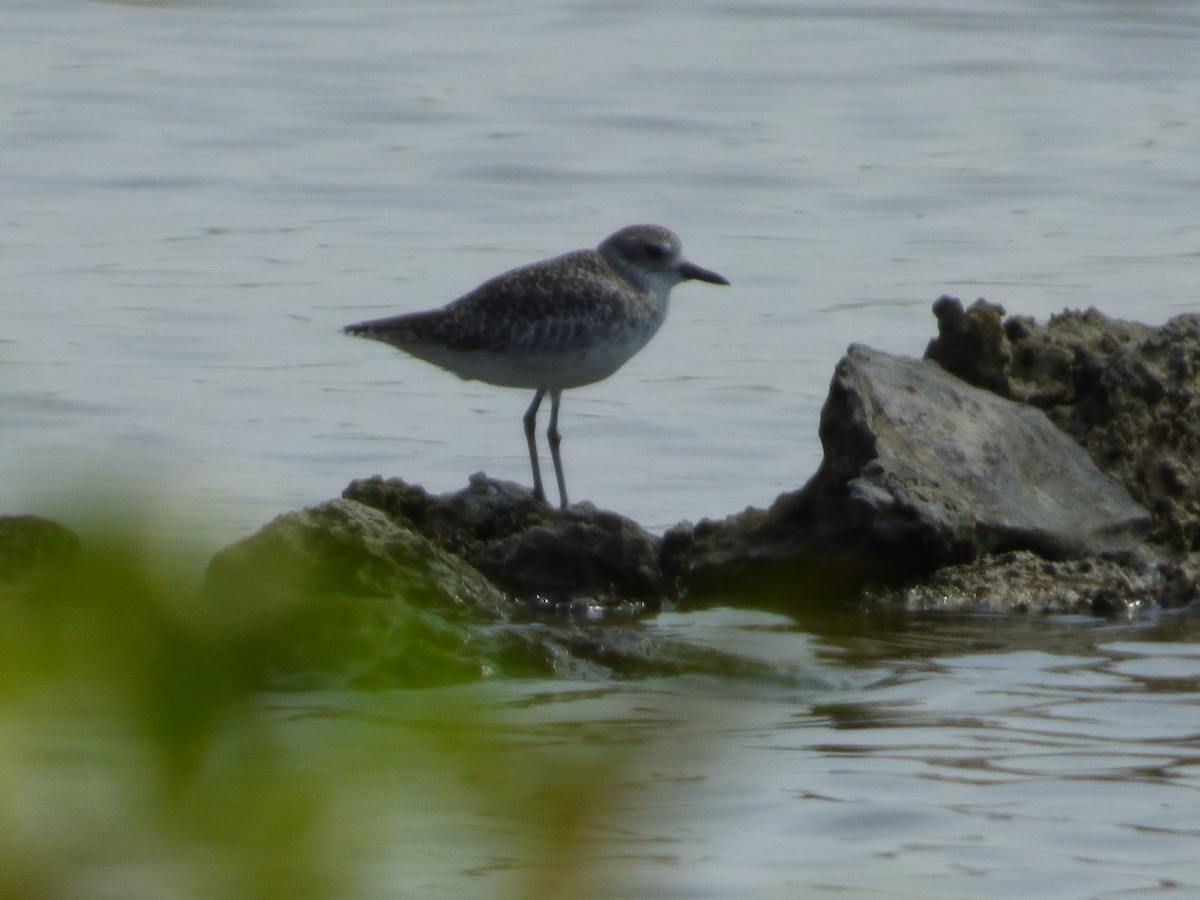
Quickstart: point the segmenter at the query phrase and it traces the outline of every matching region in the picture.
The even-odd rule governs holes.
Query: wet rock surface
[[[1038,410],[968,385],[934,363],[895,356],[853,345],[837,367],[820,421],[824,460],[815,477],[800,491],[782,496],[764,513],[749,511],[721,522],[674,529],[667,538],[669,568],[686,591],[704,593],[727,589],[730,572],[742,577],[761,565],[803,570],[824,569],[852,594],[869,580],[897,581],[995,553],[1025,549],[1054,560],[1133,550],[1149,531],[1150,517],[1117,482],[1099,470],[1085,451]]]
[[[586,673],[650,672],[732,664],[671,644],[637,628],[636,617],[670,604],[683,608],[717,603],[778,610],[801,619],[877,603],[899,608],[1063,612],[1114,615],[1200,603],[1200,553],[1195,550],[1198,522],[1200,319],[1183,315],[1159,328],[1108,319],[1095,311],[1063,313],[1042,326],[981,300],[969,307],[944,297],[933,306],[940,332],[921,361],[853,345],[835,371],[821,419],[822,466],[802,489],[781,495],[769,509],[750,509],[724,519],[680,524],[658,539],[627,518],[582,503],[564,512],[550,508],[521,486],[474,475],[466,489],[438,496],[398,479],[367,478],[351,483],[341,499],[384,536],[369,539],[383,557],[416,540],[422,550],[399,555],[398,569],[432,560],[474,587],[438,595],[433,576],[416,606],[436,610],[482,671]],[[409,600],[415,591],[370,552],[341,547],[334,557],[360,561],[357,592]],[[468,583],[448,559],[479,577]]]
[[[609,613],[636,613],[660,607],[666,593],[658,562],[661,540],[628,519],[585,502],[561,512],[536,499],[529,490],[514,483],[497,481],[476,473],[463,491],[431,496],[424,489],[397,479],[370,478],[352,482],[342,495],[380,510],[476,568],[516,600],[535,610],[569,612],[591,608]]]
[[[253,535],[220,551],[210,562],[203,587],[210,603],[243,610],[266,680],[279,687],[447,684],[491,675],[597,677],[705,672],[743,672],[754,665],[709,649],[687,646],[644,629],[636,620],[647,604],[612,593],[614,578],[635,593],[658,590],[647,556],[659,543],[626,519],[585,506],[563,514],[536,500],[522,487],[477,476],[465,490],[436,498],[399,480],[368,479],[350,484],[344,498],[280,516]],[[561,591],[553,600],[546,585]],[[520,593],[537,584],[537,593]]]
[[[1159,327],[1111,319],[1095,310],[1065,311],[1040,326],[1028,317],[1006,316],[1003,308],[980,299],[965,310],[958,299],[944,296],[934,306],[939,332],[925,353],[959,377],[1009,398],[1043,409],[1054,423],[1084,447],[1100,467],[1120,481],[1132,496],[1153,514],[1152,540],[1178,551],[1200,550],[1200,315],[1178,315]]]
[[[1131,561],[1103,557],[1062,561],[1047,560],[1026,550],[981,557],[964,564],[943,568],[910,587],[880,593],[876,599],[912,610],[969,610],[977,612],[1076,614],[1122,618],[1155,609],[1178,609],[1200,600],[1200,554],[1192,554],[1169,561]]]

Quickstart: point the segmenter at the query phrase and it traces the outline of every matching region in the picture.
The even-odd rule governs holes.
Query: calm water
[[[630,222],[659,221],[681,232],[689,257],[730,277],[733,287],[681,286],[667,325],[647,350],[608,382],[567,394],[563,410],[564,452],[571,492],[655,527],[733,512],[803,483],[821,458],[815,423],[833,365],[851,340],[918,355],[934,330],[928,306],[941,293],[984,297],[1041,318],[1068,305],[1156,323],[1198,305],[1200,168],[1200,12],[1190,0],[810,3],[426,2],[292,0],[116,3],[8,0],[1,9],[0,269],[4,286],[0,356],[0,512],[67,506],[83,478],[136,487],[163,505],[164,535],[210,550],[280,512],[335,496],[350,478],[383,472],[449,491],[474,471],[527,480],[520,421],[527,395],[460,381],[389,349],[340,335],[346,321],[439,305],[505,268],[585,245]],[[963,643],[916,628],[901,644],[817,660],[804,630],[718,627],[720,633],[768,635],[773,654],[813,665],[813,684],[787,689],[682,683],[627,685],[576,697],[568,685],[522,713],[566,732],[585,727],[657,749],[698,742],[713,752],[662,777],[631,775],[628,853],[663,896],[788,896],[794,886],[925,896],[1138,896],[1171,879],[1200,885],[1194,813],[1197,656],[1187,631],[1104,638],[1103,627],[1064,623],[1062,642],[1046,645],[1040,629],[962,622]],[[369,893],[386,897],[387,865],[381,862]],[[517,698],[541,697],[546,686],[511,686]]]
[[[612,685],[521,684],[508,686],[505,701],[473,688],[466,695],[498,711],[498,731],[532,756],[508,776],[531,801],[502,803],[458,786],[457,802],[432,812],[419,801],[421,776],[397,761],[396,734],[422,720],[405,694],[289,698],[280,707],[303,742],[323,746],[338,768],[354,757],[359,780],[340,786],[336,828],[369,832],[373,848],[355,874],[363,897],[393,897],[419,888],[423,897],[529,896],[521,886],[546,884],[544,835],[548,785],[577,772],[607,801],[584,813],[588,846],[571,848],[568,896],[726,898],[862,897],[1039,898],[1200,897],[1200,829],[1196,813],[1200,751],[1200,644],[1194,643],[1195,623],[1125,626],[1068,620],[880,623],[817,639],[771,616],[715,612],[664,617],[657,626],[685,639],[755,656],[779,667],[774,684],[684,679]],[[504,768],[498,753],[483,764],[484,771]],[[434,702],[463,702],[457,690]]]

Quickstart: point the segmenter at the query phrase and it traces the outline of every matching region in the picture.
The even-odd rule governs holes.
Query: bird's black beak
[[[684,280],[699,280],[714,284],[729,285],[730,283],[726,278],[714,272],[685,261],[679,266],[678,271]]]

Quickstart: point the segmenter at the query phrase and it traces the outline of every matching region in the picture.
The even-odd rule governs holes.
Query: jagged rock
[[[926,350],[925,357],[938,363],[945,369],[973,385],[1006,395],[1012,352],[1012,345],[1003,328],[1002,319],[1005,314],[1003,307],[979,300],[966,310],[956,298],[943,296],[933,304],[933,311],[938,323],[939,337],[931,341]]]
[[[1127,613],[1146,605],[1176,607],[1200,602],[1200,552],[1180,553],[1200,541],[1200,316],[1180,316],[1158,329],[1110,320],[1096,312],[1066,313],[1041,326],[981,300],[965,310],[953,297],[935,303],[940,333],[920,362],[853,345],[836,370],[821,420],[822,466],[801,490],[783,494],[767,510],[749,509],[726,520],[677,525],[660,540],[626,518],[583,504],[559,512],[517,485],[476,475],[462,491],[436,496],[398,479],[369,478],[351,483],[341,500],[285,517],[214,558],[207,581],[214,598],[250,609],[274,672],[336,671],[343,681],[419,684],[501,673],[582,677],[711,670],[733,672],[746,664],[672,642],[639,627],[635,617],[668,602],[720,602],[782,610],[813,622],[872,596],[902,607]],[[1152,507],[1155,537],[1168,548],[1145,544],[1152,518],[1099,463]]]
[[[977,612],[1078,614],[1123,617],[1145,609],[1186,605],[1183,586],[1167,566],[1130,566],[1119,560],[1101,558],[1057,561],[1046,560],[1026,550],[982,557],[963,564],[945,567],[919,583],[875,598],[887,603],[897,603],[910,610],[956,611],[966,609]],[[1191,590],[1196,590],[1193,576]]]
[[[1132,496],[1153,513],[1152,539],[1177,550],[1200,550],[1200,315],[1178,315],[1159,328],[1111,319],[1094,310],[1062,312],[1042,327],[1026,317],[1007,317],[999,338],[992,327],[964,329],[963,320],[991,321],[1003,315],[1003,309],[980,300],[964,313],[958,299],[943,297],[935,305],[940,333],[925,352],[963,379],[1046,410],[1051,420],[1086,448],[1099,466],[1122,482]],[[1003,343],[1008,342],[1008,362],[1003,362]]]
[[[838,365],[821,418],[822,465],[811,481],[798,492],[782,495],[767,512],[749,511],[721,522],[669,533],[664,566],[688,588],[698,590],[765,563],[789,565],[795,574],[816,571],[822,580],[844,583],[852,592],[872,578],[893,581],[993,553],[1025,548],[1051,559],[1075,558],[1136,548],[1149,528],[1149,517],[1114,480],[1100,472],[1082,449],[1048,421],[1043,413],[964,383],[935,364],[896,356],[854,345]]]
[[[352,484],[345,493],[371,498],[381,509],[348,497],[278,517],[252,536],[223,549],[209,562],[204,593],[226,613],[238,611],[267,682],[279,686],[402,684],[408,686],[447,683],[493,675],[602,677],[706,671],[744,674],[756,671],[752,663],[707,649],[692,647],[639,629],[635,620],[614,625],[615,613],[640,614],[646,607],[623,596],[598,596],[614,583],[658,589],[657,538],[646,543],[639,528],[615,515],[579,506],[566,515],[552,510],[518,486],[476,476],[466,490],[436,498],[399,480],[368,479]],[[519,603],[507,596],[463,556],[481,557],[514,583],[539,589]],[[574,592],[553,602],[545,596],[554,585]],[[581,624],[601,618],[606,628],[586,628]]]
[[[471,476],[468,488],[436,497],[399,479],[370,478],[352,482],[342,495],[376,508],[405,523],[442,548],[463,558],[503,589],[527,604],[570,611],[584,604],[609,612],[639,612],[659,606],[664,596],[664,585],[658,565],[660,540],[628,519],[583,502],[561,512],[536,499],[529,490],[513,483],[493,480],[481,474]]]

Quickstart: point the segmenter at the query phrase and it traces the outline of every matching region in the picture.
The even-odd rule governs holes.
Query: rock
[[[352,484],[345,493],[371,498],[381,509],[347,497],[276,518],[259,532],[218,552],[209,564],[203,589],[218,611],[242,620],[251,655],[260,661],[262,678],[275,687],[422,685],[451,683],[493,675],[603,677],[690,672],[759,673],[753,663],[708,649],[692,647],[640,629],[635,620],[614,624],[614,613],[637,614],[646,608],[616,592],[600,597],[615,584],[658,591],[657,542],[622,518],[582,505],[562,515],[517,486],[476,476],[467,489],[438,498],[399,480],[368,479]],[[532,593],[517,604],[458,553],[480,559]],[[555,587],[565,591],[556,602],[546,598]],[[604,629],[584,626],[603,619]]]
[[[871,544],[915,554],[933,566],[1016,548],[1030,549],[1048,558],[1075,558],[1135,548],[1148,530],[1148,516],[1115,481],[1099,471],[1086,453],[1051,424],[1041,412],[968,386],[936,366],[854,346],[839,366],[822,420],[822,439],[828,457],[837,460],[825,473],[849,487],[846,512],[866,530]]]
[[[994,320],[1004,309],[979,300],[965,314],[958,299],[944,298],[938,301],[939,336],[928,346],[927,355],[968,381],[1046,410],[1051,420],[1087,449],[1098,466],[1119,480],[1153,515],[1151,539],[1178,551],[1200,550],[1200,315],[1179,315],[1158,328],[1108,318],[1095,310],[1062,312],[1042,327],[1025,317],[1009,317],[1003,321],[1003,340],[990,325],[971,332],[960,323],[969,318]],[[1008,363],[1003,361],[1002,342],[1008,342]],[[979,351],[981,342],[993,349]]]
[[[932,305],[940,333],[928,344],[925,355],[965,381],[1012,399],[1047,409],[1063,403],[1076,403],[1080,392],[1097,374],[1104,360],[1117,349],[1144,339],[1153,331],[1148,326],[1110,319],[1093,309],[1083,313],[1065,312],[1041,328],[1030,317],[1006,316],[1003,307],[980,298],[964,311],[960,299],[943,295]]]
[[[749,511],[722,522],[674,530],[667,538],[664,567],[692,591],[705,589],[764,563],[817,572],[820,581],[854,592],[871,578],[891,582],[990,554],[1025,548],[1050,559],[1076,558],[1136,548],[1149,528],[1149,517],[1114,480],[1100,472],[1085,452],[1040,412],[964,383],[933,363],[899,357],[855,345],[838,364],[820,422],[824,459],[816,475],[798,492],[783,495],[764,513]]]
[[[493,623],[514,609],[497,589],[470,566],[380,512],[355,501],[340,499],[274,519],[252,536],[223,549],[212,558],[205,576],[204,593],[224,614],[239,614],[268,679],[364,684],[397,683],[408,685],[435,684],[473,679],[487,673],[493,661],[486,650],[475,648],[479,626]]]
[[[712,658],[639,629],[636,618],[667,603],[720,601],[807,616],[835,613],[870,595],[909,608],[956,608],[1127,613],[1147,604],[1175,608],[1200,601],[1200,316],[1179,316],[1160,328],[1110,320],[1093,310],[1053,317],[1044,327],[980,299],[969,308],[945,296],[934,305],[940,331],[921,362],[853,345],[837,367],[821,417],[822,466],[803,488],[723,520],[679,524],[660,540],[629,520],[585,503],[559,512],[518,485],[473,475],[466,489],[436,496],[396,478],[353,481],[339,501],[279,519],[254,537],[218,554],[209,570],[209,591],[228,606],[245,605],[278,672],[329,671],[354,681],[441,682],[491,673],[597,675],[725,670],[740,662]]]
[[[933,311],[938,323],[939,337],[929,343],[924,357],[939,363],[943,368],[976,386],[1006,395],[1012,352],[1012,345],[1003,328],[1002,319],[1005,313],[1002,307],[979,300],[966,310],[956,298],[943,296],[933,304]]]
[[[1191,552],[1160,563],[1159,570],[1162,581],[1162,588],[1158,599],[1161,606],[1165,608],[1179,608],[1191,605],[1200,606],[1200,552]]]
[[[1127,617],[1145,609],[1184,605],[1171,595],[1180,587],[1172,583],[1165,567],[1130,566],[1113,559],[1049,561],[1026,550],[982,557],[963,564],[943,568],[916,585],[873,597],[880,602],[900,605],[909,610],[1096,615],[1110,617]]]
[[[213,557],[206,573],[206,587],[230,600],[237,595],[253,595],[254,603],[288,602],[298,589],[305,593],[364,595],[408,598],[451,618],[490,620],[511,610],[506,600],[485,578],[457,557],[441,550],[418,534],[397,525],[392,519],[361,503],[342,499],[278,517],[252,536],[225,548]]]
[[[628,519],[583,502],[561,512],[534,498],[529,490],[513,483],[491,480],[481,473],[471,476],[468,488],[436,497],[399,479],[370,478],[352,482],[342,496],[384,511],[450,553],[455,553],[529,608],[570,612],[586,607],[595,611],[636,613],[660,606],[665,590],[659,566],[659,539]]]

